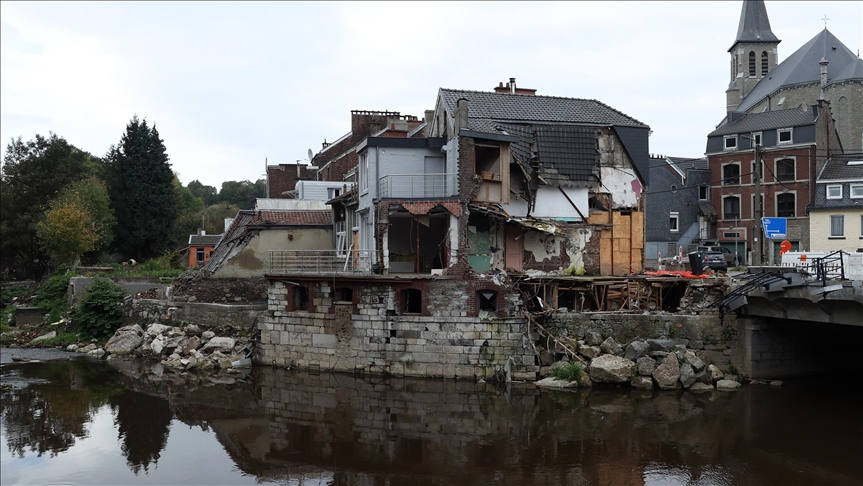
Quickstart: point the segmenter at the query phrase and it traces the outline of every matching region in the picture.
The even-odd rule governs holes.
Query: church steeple
[[[778,45],[781,41],[775,36],[771,29],[765,5],[763,0],[744,0],[741,12],[737,35],[734,43],[728,51],[731,57],[731,63],[729,87],[726,93],[726,111],[733,111],[759,81],[775,68],[778,63]]]

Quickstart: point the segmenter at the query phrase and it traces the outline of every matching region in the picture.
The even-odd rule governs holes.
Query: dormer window
[[[778,135],[777,140],[778,138],[778,144],[789,144],[793,143],[793,128],[788,128],[784,129],[777,130]]]
[[[724,139],[724,150],[735,150],[737,147],[737,139],[736,135],[733,135],[729,136],[725,136]]]
[[[768,71],[769,64],[768,59],[768,55],[766,51],[763,51],[761,55],[761,75],[763,76],[767,75]]]

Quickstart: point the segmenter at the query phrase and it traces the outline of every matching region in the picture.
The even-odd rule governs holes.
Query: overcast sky
[[[48,3],[3,1],[0,5],[1,32],[0,136],[4,149],[13,137],[31,138],[53,131],[78,147],[100,156],[119,141],[127,123],[134,114],[156,124],[183,184],[195,179],[219,188],[222,181],[263,179],[265,158],[272,164],[305,161],[308,148],[319,152],[323,140],[333,141],[350,130],[350,110],[390,110],[422,117],[425,109],[432,109],[439,87],[487,91],[514,76],[519,86],[537,89],[538,94],[599,100],[651,126],[650,152],[685,157],[703,156],[707,133],[723,118],[729,74],[729,49],[736,36],[741,2],[454,3],[146,2]],[[823,29],[826,14],[828,28],[855,53],[863,46],[863,2],[766,2],[772,30],[778,37],[781,61]]]

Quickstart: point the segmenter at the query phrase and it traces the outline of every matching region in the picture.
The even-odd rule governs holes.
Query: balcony
[[[371,264],[372,250],[351,250],[346,252],[335,250],[278,250],[269,252],[267,275],[371,275]]]
[[[430,199],[451,197],[457,195],[456,173],[438,173],[436,174],[393,174],[381,177],[379,181],[378,196],[383,199]]]

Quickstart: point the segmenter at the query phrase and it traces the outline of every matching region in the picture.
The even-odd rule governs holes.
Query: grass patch
[[[68,291],[69,282],[73,274],[68,273],[65,266],[61,266],[52,276],[45,280],[39,288],[36,294],[35,305],[43,310],[42,311],[49,314],[49,322],[56,322],[69,310]]]
[[[37,345],[41,347],[67,346],[74,343],[78,342],[79,338],[77,334],[66,332],[58,332],[57,336],[39,342]]]
[[[579,374],[584,371],[581,364],[576,362],[570,362],[562,366],[556,367],[550,374],[556,379],[566,381],[574,381]]]

